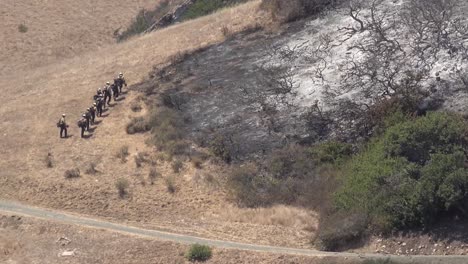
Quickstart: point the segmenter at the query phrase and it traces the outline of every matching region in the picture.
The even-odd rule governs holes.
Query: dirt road
[[[402,256],[395,256],[375,254],[340,253],[279,247],[241,243],[226,241],[207,239],[191,236],[164,232],[139,228],[76,215],[34,207],[9,201],[0,200],[0,212],[19,215],[53,221],[57,221],[63,223],[107,230],[107,231],[116,232],[132,235],[185,244],[191,244],[198,243],[220,248],[244,250],[271,253],[289,254],[298,255],[320,257],[332,257],[355,258],[367,259],[372,258],[388,258],[403,263],[452,263],[456,264],[461,263],[468,263],[468,257],[466,256]]]

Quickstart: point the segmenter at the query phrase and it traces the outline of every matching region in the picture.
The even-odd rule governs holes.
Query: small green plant
[[[175,179],[173,176],[170,176],[165,178],[165,184],[167,189],[169,193],[174,193],[176,192]]]
[[[73,168],[75,169],[66,170],[64,174],[64,177],[68,179],[72,178],[76,178],[80,177],[80,170],[77,168]]]
[[[135,101],[131,103],[131,107],[130,105],[132,111],[135,112],[140,112],[142,109],[142,107],[140,103],[136,101]]]
[[[175,159],[172,163],[172,168],[174,173],[179,173],[184,166],[183,161],[179,159]]]
[[[127,190],[129,186],[129,183],[127,179],[123,178],[120,178],[116,181],[115,186],[117,189],[119,197],[122,198],[127,194]]]
[[[47,156],[45,158],[45,163],[47,167],[48,168],[52,168],[54,165],[53,156],[51,152],[48,152]]]
[[[116,155],[116,157],[120,159],[122,163],[125,163],[127,160],[128,155],[129,157],[129,150],[128,146],[122,146],[118,151]]]
[[[148,123],[146,119],[143,117],[136,117],[132,119],[131,120],[127,125],[126,128],[127,133],[130,134],[143,133],[149,131],[151,128]]]
[[[234,5],[240,3],[248,1],[246,0],[198,0],[188,8],[186,12],[182,15],[182,20],[187,20],[194,19],[199,17],[208,15],[215,12],[220,9]]]
[[[209,246],[197,244],[193,244],[190,248],[186,255],[186,258],[190,261],[194,262],[195,261],[205,261],[211,258],[212,254],[212,250]]]
[[[18,26],[18,31],[21,33],[26,33],[28,31],[28,27],[23,23],[19,25]]]
[[[151,168],[148,175],[149,180],[151,185],[153,185],[156,179],[158,178],[159,174],[156,169],[157,168]]]

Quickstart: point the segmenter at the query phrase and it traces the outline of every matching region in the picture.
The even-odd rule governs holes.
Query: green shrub
[[[66,170],[64,174],[64,177],[68,179],[71,178],[76,178],[80,177],[80,170],[77,168],[73,168],[75,169]]]
[[[291,145],[284,148],[273,151],[269,158],[267,162],[267,169],[270,174],[274,177],[279,179],[294,178],[305,178],[314,171],[315,167],[316,167],[314,162],[313,157],[307,148],[296,145]]]
[[[51,152],[48,152],[47,156],[45,158],[45,160],[44,160],[47,167],[48,168],[52,168],[54,165],[54,161],[53,156]]]
[[[170,176],[165,178],[165,184],[167,189],[169,193],[174,193],[176,192],[175,179],[173,176]]]
[[[183,20],[187,20],[194,19],[199,17],[208,15],[220,9],[240,3],[248,1],[249,0],[198,0],[188,8],[181,18]]]
[[[226,135],[220,133],[216,135],[215,135],[210,144],[210,149],[213,155],[219,158],[225,162],[230,163],[233,157],[232,149],[229,143],[229,137]]]
[[[18,26],[18,31],[21,33],[26,33],[28,31],[28,27],[23,23],[19,25]]]
[[[172,168],[174,173],[178,173],[183,169],[184,165],[182,161],[178,159],[177,159],[172,162]]]
[[[127,194],[127,188],[129,187],[129,183],[127,179],[123,178],[119,178],[116,182],[115,185],[118,191],[119,197],[122,198]]]
[[[345,168],[345,177],[343,186],[336,194],[335,201],[338,208],[348,210],[359,210],[367,213],[374,228],[388,231],[392,229],[419,226],[425,226],[437,220],[440,215],[450,210],[465,212],[468,208],[466,204],[468,197],[468,171],[464,165],[466,160],[465,151],[468,142],[466,138],[468,129],[464,120],[455,115],[445,113],[435,112],[422,117],[399,123],[388,128],[384,134],[373,140],[362,153],[354,157]]]
[[[150,184],[153,185],[155,180],[161,175],[157,172],[156,168],[151,168],[148,175],[149,181],[150,179]]]
[[[210,247],[205,245],[195,244],[190,247],[190,248],[186,255],[186,258],[190,261],[205,261],[211,258],[212,254],[212,251]]]
[[[327,163],[339,165],[348,159],[353,153],[352,146],[348,144],[335,141],[328,141],[317,146],[312,149],[312,153],[316,156],[314,158],[321,163]]]
[[[151,128],[147,120],[143,117],[136,117],[132,119],[131,120],[127,125],[126,128],[126,132],[129,134],[143,133],[149,131]]]
[[[116,157],[120,159],[122,163],[125,163],[126,162],[126,158],[129,156],[129,150],[128,146],[122,146],[118,151],[116,154]]]
[[[189,147],[188,143],[184,141],[184,135],[183,131],[184,127],[184,120],[177,111],[172,109],[167,108],[163,108],[158,111],[153,111],[150,115],[148,124],[151,128],[152,134],[151,143],[157,146],[160,150],[165,151],[171,155],[182,155],[187,154],[188,148]]]

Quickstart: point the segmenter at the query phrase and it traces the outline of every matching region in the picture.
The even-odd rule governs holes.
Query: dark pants
[[[91,124],[94,125],[96,114],[97,113],[93,112],[91,114]]]
[[[89,131],[90,122],[90,118],[88,117],[86,117],[86,131]]]
[[[107,93],[107,105],[109,105],[111,100],[111,93],[109,93],[111,92]]]
[[[81,138],[85,137],[84,136],[85,128],[85,126],[81,126]]]
[[[100,103],[97,107],[97,116],[101,117],[102,115],[102,106]]]
[[[123,85],[118,85],[119,92],[122,93],[122,89]]]
[[[118,99],[119,93],[118,88],[116,88],[113,92],[114,98],[114,100],[115,102],[117,97]]]
[[[67,130],[66,126],[61,126],[60,129],[60,138],[62,138],[63,136],[63,132],[65,135],[64,137],[67,138]]]

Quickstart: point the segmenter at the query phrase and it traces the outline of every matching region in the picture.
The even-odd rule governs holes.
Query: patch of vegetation
[[[52,168],[54,165],[54,161],[53,156],[51,152],[48,152],[46,158],[45,156],[45,160],[44,161],[47,167],[48,168]]]
[[[276,203],[294,204],[298,204],[312,208],[317,208],[327,203],[329,195],[337,187],[336,178],[336,171],[333,167],[337,166],[351,155],[351,150],[349,145],[336,142],[329,142],[313,147],[306,147],[295,145],[291,145],[273,152],[263,161],[259,164],[251,164],[238,166],[234,166],[228,178],[227,183],[231,196],[238,204],[249,207],[266,206]]]
[[[73,168],[75,169],[66,170],[64,174],[64,177],[68,179],[72,178],[76,178],[80,177],[81,173],[80,175],[80,170],[77,168]]]
[[[134,158],[137,169],[138,168],[142,166],[142,164],[150,161],[149,157],[149,153],[145,152],[138,152],[135,156]]]
[[[176,110],[164,107],[156,111],[156,109],[150,116],[148,125],[151,127],[152,135],[150,142],[156,146],[161,150],[167,152],[170,156],[178,155],[182,155],[187,154],[188,147],[189,147],[188,143],[184,140],[183,127],[185,122],[181,116]]]
[[[172,168],[174,173],[179,173],[184,166],[183,162],[179,159],[177,159],[172,162]]]
[[[366,216],[360,212],[347,212],[342,211],[329,215],[322,215],[320,220],[319,231],[315,239],[315,244],[319,249],[327,251],[335,251],[349,246],[350,244],[358,242],[363,238],[363,234],[366,232],[368,223]]]
[[[149,125],[148,121],[143,117],[136,117],[132,119],[131,120],[127,125],[126,128],[126,132],[129,134],[143,133],[148,131],[152,128]]]
[[[176,192],[175,179],[173,176],[170,176],[165,178],[165,184],[168,192],[170,193],[174,193]]]
[[[135,101],[133,102],[132,102],[130,107],[133,112],[139,112],[143,109],[140,103]]]
[[[338,1],[335,0],[262,0],[261,8],[267,11],[271,14],[273,21],[282,23],[291,21],[307,16],[316,14],[322,11],[325,7]]]
[[[208,159],[208,155],[204,153],[198,152],[194,154],[191,154],[190,157],[190,161],[195,168],[200,169],[201,169],[204,162]]]
[[[160,3],[154,10],[150,10],[142,9],[137,15],[130,26],[124,31],[121,33],[115,32],[114,35],[118,42],[121,42],[128,39],[133,36],[140,34],[147,30],[153,23],[157,22],[158,19],[162,18],[165,14],[169,12],[171,7],[169,0],[165,0],[160,2]]]
[[[24,33],[28,32],[28,27],[23,23],[19,25],[18,26],[18,30],[20,33]]]
[[[116,157],[120,159],[122,163],[124,163],[128,160],[126,159],[129,155],[129,150],[128,146],[122,146],[118,151],[116,155]]]
[[[194,262],[195,261],[205,261],[211,258],[212,254],[212,251],[210,247],[205,245],[195,244],[190,247],[190,248],[186,255],[186,258],[190,261]]]
[[[186,10],[186,12],[182,15],[181,20],[185,21],[186,20],[194,19],[199,17],[208,15],[217,11],[224,8],[248,1],[249,0],[198,0]]]
[[[153,185],[155,181],[160,175],[156,169],[157,168],[151,168],[148,174],[148,177],[151,185]]]
[[[95,168],[97,167],[97,163],[93,161],[89,163],[88,162],[88,167],[86,169],[85,173],[91,175],[95,174],[99,171]]]
[[[468,198],[468,171],[465,166],[468,126],[462,118],[452,114],[437,112],[432,112],[423,117],[408,120],[388,128],[383,135],[373,140],[365,150],[354,158],[346,168],[344,185],[336,195],[336,204],[338,208],[347,210],[358,209],[368,214],[373,227],[387,231],[398,228],[402,228],[426,226],[436,221],[439,216],[448,211],[456,211],[462,214],[467,211],[466,202]]]
[[[123,178],[120,178],[116,181],[115,186],[118,192],[120,198],[126,197],[125,196],[128,192],[127,190],[129,186],[129,183],[127,179]]]

